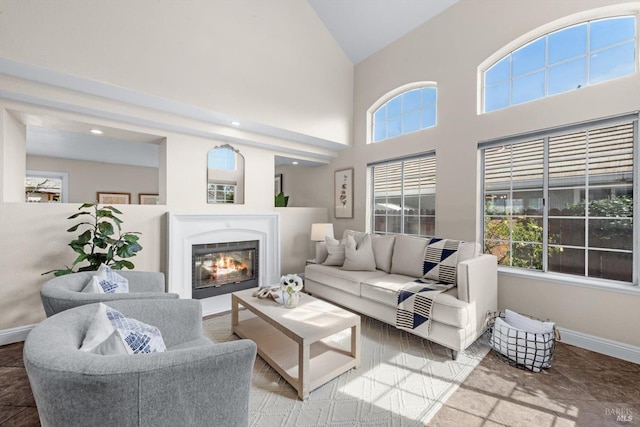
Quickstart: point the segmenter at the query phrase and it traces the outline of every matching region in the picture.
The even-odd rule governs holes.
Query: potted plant
[[[133,269],[135,264],[125,259],[134,257],[143,248],[138,242],[140,232],[122,232],[121,228],[122,220],[115,216],[123,213],[112,206],[99,207],[98,204],[85,203],[78,209],[82,211],[72,215],[68,219],[81,218],[81,221],[67,230],[69,232],[75,232],[80,228],[85,229],[80,235],[68,244],[78,255],[70,267],[48,271],[42,274],[54,273],[56,277],[80,271],[96,271],[102,263],[116,270],[127,269]],[[88,264],[75,269],[77,265],[84,262],[88,262]]]

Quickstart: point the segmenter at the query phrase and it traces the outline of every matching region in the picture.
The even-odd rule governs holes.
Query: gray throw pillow
[[[389,273],[391,269],[392,261],[393,248],[395,240],[395,235],[371,235],[371,240],[376,264],[376,268],[385,272]]]
[[[328,255],[326,259],[323,263],[323,265],[334,266],[342,266],[344,262],[345,258],[345,245],[344,241],[339,241],[326,235],[325,239]]]
[[[358,245],[355,239],[352,235],[347,236],[347,240],[345,246],[345,258],[343,266],[341,268],[342,270],[361,271],[376,271],[376,264],[370,235],[366,234]]]

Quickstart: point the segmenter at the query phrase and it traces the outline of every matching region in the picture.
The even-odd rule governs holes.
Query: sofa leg
[[[458,358],[459,352],[454,350],[451,350],[452,360],[457,360]]]

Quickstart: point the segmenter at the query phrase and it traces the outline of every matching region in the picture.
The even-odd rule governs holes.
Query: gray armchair
[[[79,426],[102,425],[131,426],[248,426],[249,398],[252,371],[256,355],[256,344],[251,340],[242,340],[215,344],[202,335],[202,318],[200,301],[181,300],[136,300],[108,302],[107,304],[125,315],[159,328],[167,347],[167,352],[137,355],[105,356],[84,352],[79,350],[88,327],[97,309],[96,304],[73,308],[46,319],[29,333],[24,345],[24,363],[32,388],[42,426]]]
[[[45,313],[47,317],[68,309],[82,305],[100,302],[106,302],[118,300],[141,299],[174,299],[179,298],[178,294],[165,292],[165,278],[163,273],[155,272],[129,271],[117,271],[129,281],[129,293],[108,294],[88,293],[81,292],[88,281],[97,272],[80,272],[53,278],[44,284],[40,294]]]

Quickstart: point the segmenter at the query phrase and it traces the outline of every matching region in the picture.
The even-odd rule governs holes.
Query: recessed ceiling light
[[[92,129],[91,128],[90,133],[98,135],[102,135],[103,133],[104,132],[98,129]]]
[[[292,164],[294,165],[296,165],[300,162],[296,161],[293,161]]]
[[[239,126],[240,124],[241,123],[237,121],[233,121],[230,123],[234,126]]]

